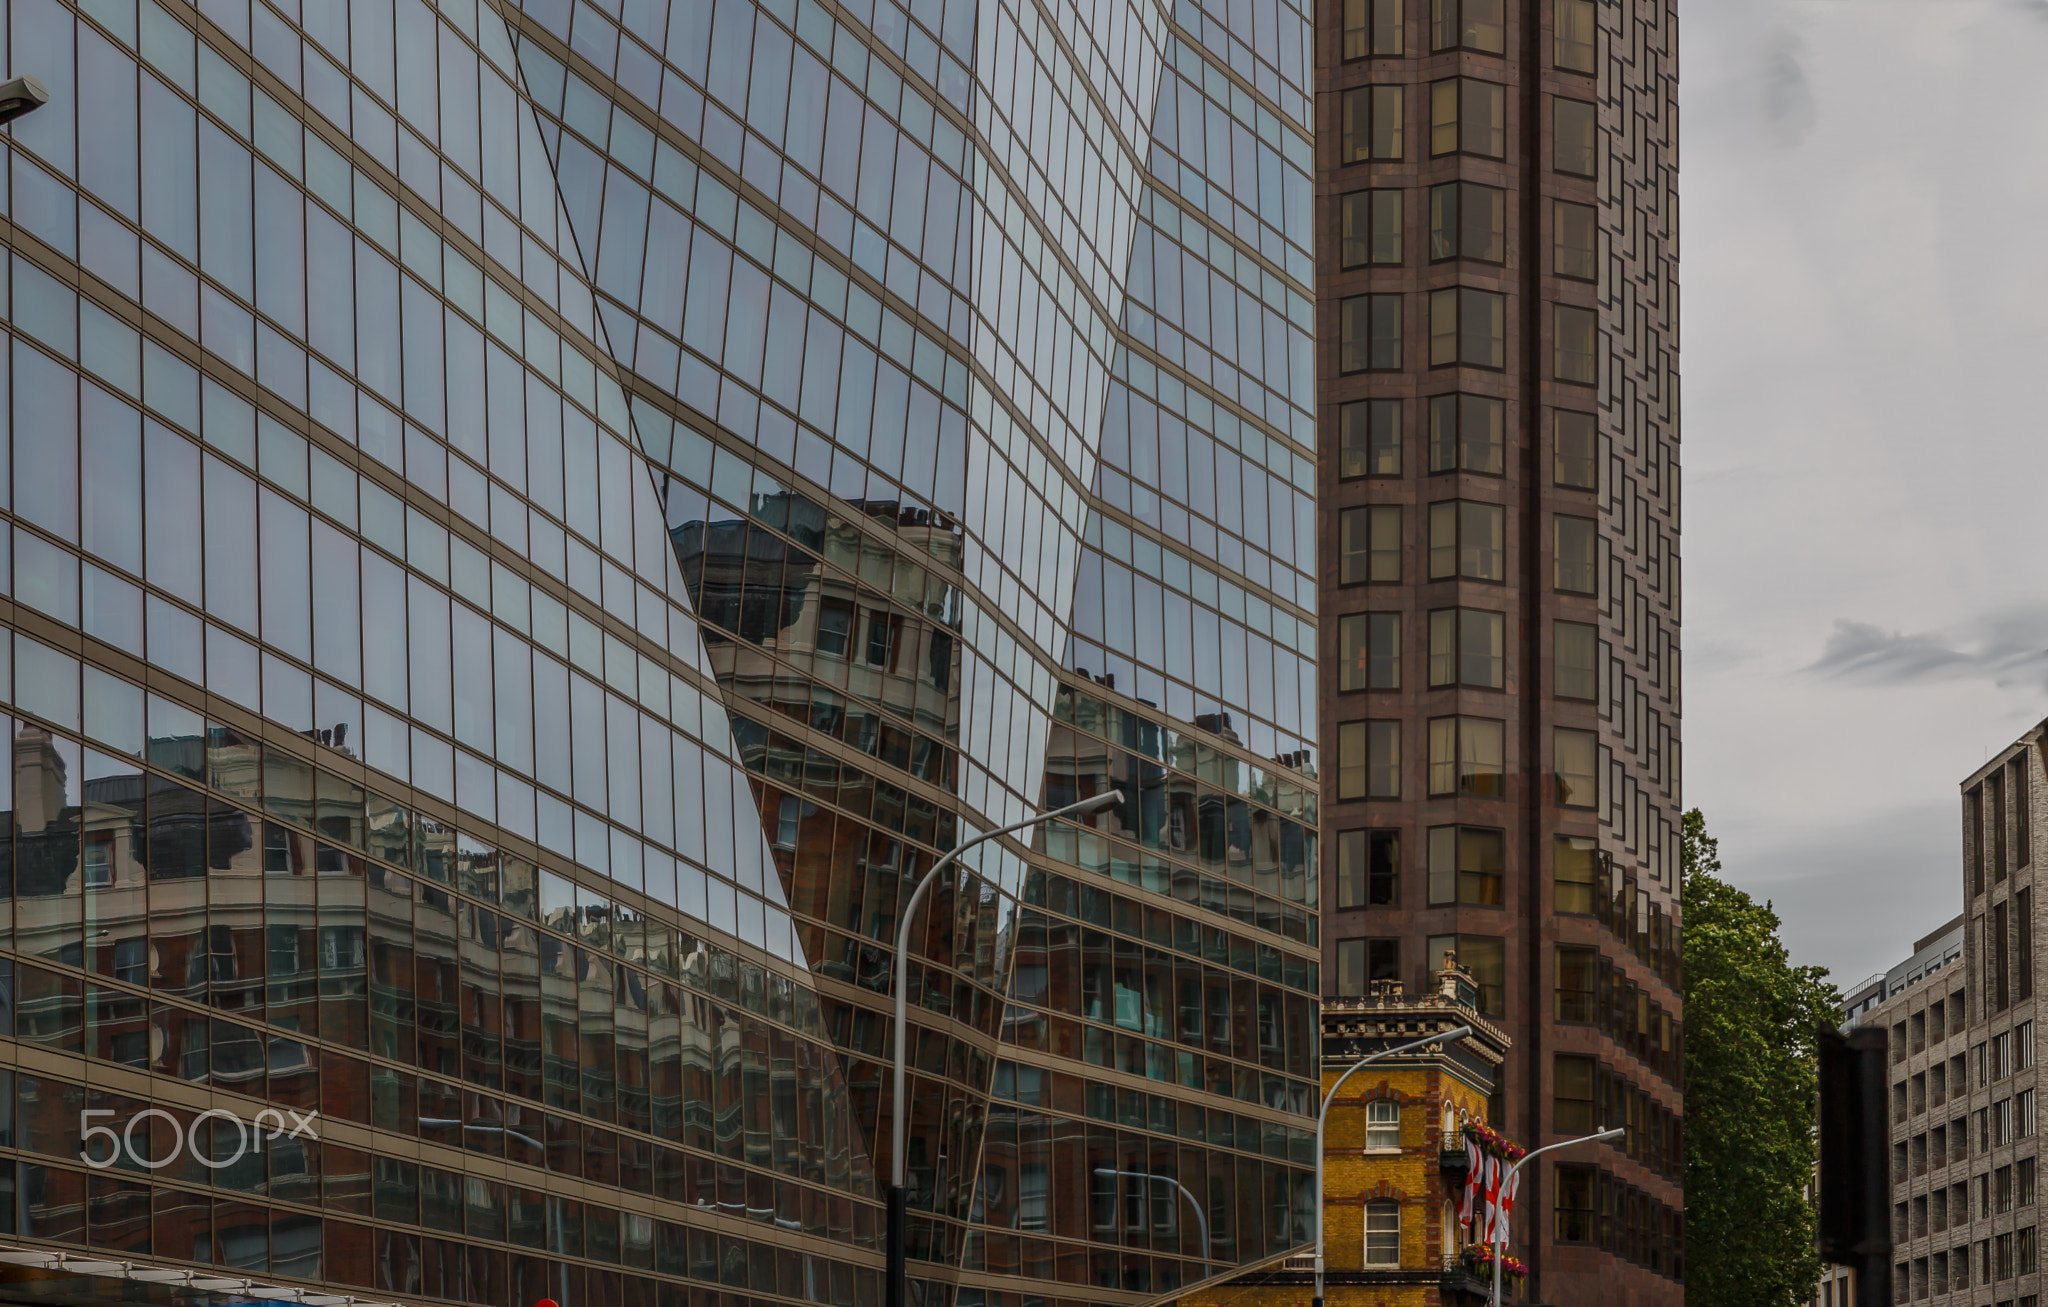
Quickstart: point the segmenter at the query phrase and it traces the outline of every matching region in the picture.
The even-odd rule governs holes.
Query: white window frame
[[[1372,1099],[1367,1105],[1366,1150],[1371,1151],[1398,1151],[1400,1147],[1400,1107],[1391,1099]]]
[[[1400,1263],[1400,1204],[1392,1200],[1373,1200],[1366,1203],[1364,1225],[1364,1265],[1368,1267],[1398,1267]]]

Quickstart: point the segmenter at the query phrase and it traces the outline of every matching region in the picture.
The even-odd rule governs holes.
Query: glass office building
[[[980,847],[933,893],[912,966],[911,1285],[923,1304],[1144,1303],[1308,1237],[1318,957],[1309,19],[1295,4],[889,0],[446,0],[0,0],[0,71],[40,78],[52,98],[0,136],[4,291],[0,706],[12,745],[0,859],[0,1265],[68,1249],[118,1295],[208,1301],[319,1289],[371,1299],[713,1306],[879,1302],[894,905],[943,854],[974,834],[1112,788],[1122,801],[1095,819]],[[0,1270],[0,1300],[77,1296],[76,1279]]]

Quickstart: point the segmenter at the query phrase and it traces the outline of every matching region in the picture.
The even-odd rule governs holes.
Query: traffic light
[[[1888,1307],[1894,1301],[1887,1106],[1887,1038],[1883,1029],[1861,1028],[1845,1034],[1829,1026],[1818,1031],[1819,1127],[1819,1250],[1823,1259],[1855,1270],[1856,1307]]]

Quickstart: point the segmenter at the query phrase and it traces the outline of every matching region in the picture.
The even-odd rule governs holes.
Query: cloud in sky
[[[1804,44],[1797,34],[1781,28],[1771,32],[1766,44],[1760,76],[1765,116],[1774,128],[1779,144],[1789,146],[1800,144],[1814,124],[1817,110],[1812,90],[1803,65]]]
[[[2048,152],[2039,127],[2048,117],[2048,0],[1680,0],[1685,645],[1684,800],[1705,810],[1732,880],[1777,899],[1793,953],[1851,982],[1894,963],[1960,907],[1958,783],[2048,712],[2048,560],[2039,543],[2040,487],[2048,484],[2048,423],[2036,398],[2048,341]]]
[[[1982,678],[2000,687],[2017,686],[2048,690],[2048,608],[2013,610],[1992,615],[1975,624],[1974,644],[1943,632],[1904,633],[1845,618],[1838,618],[1819,658],[1805,668],[1809,674],[1869,685],[1900,685],[1936,679]]]

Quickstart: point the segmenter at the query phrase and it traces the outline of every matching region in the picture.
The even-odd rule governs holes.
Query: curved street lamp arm
[[[973,837],[943,856],[917,884],[898,912],[895,964],[892,1105],[892,1185],[900,1190],[905,1184],[907,1165],[907,1142],[904,1137],[907,1120],[905,1050],[907,1015],[907,966],[910,930],[916,910],[937,878],[969,850],[983,843],[1066,815],[1097,811],[1122,801],[1121,791],[1110,790]]]
[[[1114,1168],[1099,1167],[1092,1170],[1095,1175],[1129,1178],[1174,1185],[1187,1200],[1195,1213],[1203,1248],[1203,1259],[1205,1263],[1211,1260],[1207,1217],[1195,1195],[1175,1177],[1144,1172],[1125,1171]]]
[[[1613,1128],[1590,1135],[1560,1141],[1528,1152],[1511,1167],[1509,1173],[1510,1180],[1529,1162],[1542,1155],[1563,1148],[1615,1139],[1626,1134],[1626,1128]],[[1491,1307],[1500,1307],[1502,1291],[1502,1275],[1509,1233],[1504,1219],[1499,1238],[1492,1248],[1493,1276],[1492,1291],[1490,1301]]]
[[[907,964],[910,927],[917,908],[931,885],[969,849],[993,839],[1067,815],[1095,812],[1122,802],[1122,792],[1112,789],[968,839],[942,857],[903,900],[898,913],[894,967],[894,1005],[891,1158],[891,1181],[887,1195],[887,1255],[884,1292],[885,1307],[903,1307],[906,1301],[907,1196],[905,1186],[907,1166],[907,1119],[905,1050],[907,1019]]]

